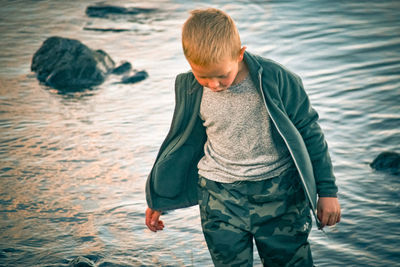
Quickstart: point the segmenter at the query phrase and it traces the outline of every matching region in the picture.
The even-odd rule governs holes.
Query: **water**
[[[319,112],[335,167],[343,212],[342,223],[327,231],[327,236],[314,228],[310,238],[316,266],[400,266],[400,182],[399,177],[373,171],[368,165],[376,155],[385,150],[400,151],[400,2],[394,1],[214,1],[190,2],[179,0],[148,1],[144,4],[133,1],[107,1],[115,5],[159,8],[153,15],[121,16],[110,19],[88,18],[84,12],[86,7],[97,1],[13,1],[1,0],[0,15],[0,266],[66,266],[70,260],[80,255],[91,259],[101,266],[210,266],[211,262],[201,231],[197,207],[174,211],[163,217],[167,229],[154,235],[144,226],[144,185],[160,144],[168,130],[174,106],[173,84],[175,75],[190,69],[181,52],[180,29],[191,8],[210,6],[221,8],[230,13],[237,23],[243,42],[252,51],[280,62],[301,76],[314,106]],[[134,68],[147,70],[150,76],[147,80],[133,85],[114,84],[117,78],[112,77],[94,90],[64,95],[39,84],[29,68],[32,56],[46,38],[55,35],[79,39],[90,47],[107,51],[116,62],[126,60],[132,62]],[[126,29],[121,32],[97,32],[89,28]]]

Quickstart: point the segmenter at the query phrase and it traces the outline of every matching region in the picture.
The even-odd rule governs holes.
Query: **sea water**
[[[144,3],[137,1],[101,1],[116,6],[156,8],[153,13],[113,16],[109,18],[90,18],[85,13],[87,6],[99,3],[91,0],[77,1],[46,0],[38,1],[12,1],[2,0],[0,11],[0,266],[65,266],[78,255],[89,258],[99,266],[213,266],[201,231],[198,207],[172,211],[162,217],[166,226],[163,232],[154,233],[147,230],[144,221],[146,204],[144,192],[145,182],[160,145],[168,131],[174,106],[174,80],[176,74],[190,70],[181,50],[180,36],[181,26],[193,8],[209,6],[224,9],[236,21],[243,43],[249,51],[277,61],[301,76],[312,103],[320,115],[320,124],[325,133],[335,168],[343,220],[335,227],[326,229],[326,234],[313,228],[310,238],[315,264],[321,266],[400,266],[400,177],[373,171],[368,165],[380,152],[388,150],[400,152],[400,2],[395,0],[371,1],[338,1],[316,0],[292,1],[213,1],[151,0]],[[130,61],[135,69],[148,71],[150,77],[138,84],[117,84],[118,76],[111,76],[100,86],[81,92],[64,94],[40,84],[30,69],[32,56],[46,38],[55,35],[79,40],[93,49],[103,49],[117,62]],[[261,265],[255,251],[255,266]]]

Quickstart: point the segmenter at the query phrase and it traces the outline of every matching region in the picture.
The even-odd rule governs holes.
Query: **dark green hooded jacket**
[[[317,122],[318,114],[311,106],[309,99],[304,89],[300,78],[277,63],[249,53],[245,51],[244,60],[248,67],[251,79],[263,95],[266,108],[273,122],[286,144],[298,170],[305,193],[315,217],[316,211],[317,194],[321,197],[336,197],[337,191],[333,169],[326,142],[321,129]],[[207,139],[205,128],[200,117],[200,106],[203,88],[197,81],[192,73],[188,72],[177,76],[175,86],[176,105],[170,130],[160,149],[146,184],[146,197],[148,205],[151,209],[163,211],[191,206],[198,203],[197,190],[198,173],[197,164],[204,154],[204,145]]]

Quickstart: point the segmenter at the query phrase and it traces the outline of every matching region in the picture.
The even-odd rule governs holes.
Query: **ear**
[[[240,51],[239,53],[238,62],[241,62],[243,60],[244,54],[245,51],[247,47],[245,46],[243,46]]]

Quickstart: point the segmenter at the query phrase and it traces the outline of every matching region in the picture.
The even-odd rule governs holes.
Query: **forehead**
[[[221,62],[207,66],[202,66],[193,64],[189,62],[191,66],[193,72],[196,76],[203,77],[211,77],[224,76],[229,74],[235,66],[236,63],[237,65],[237,62],[230,60],[223,60]]]

